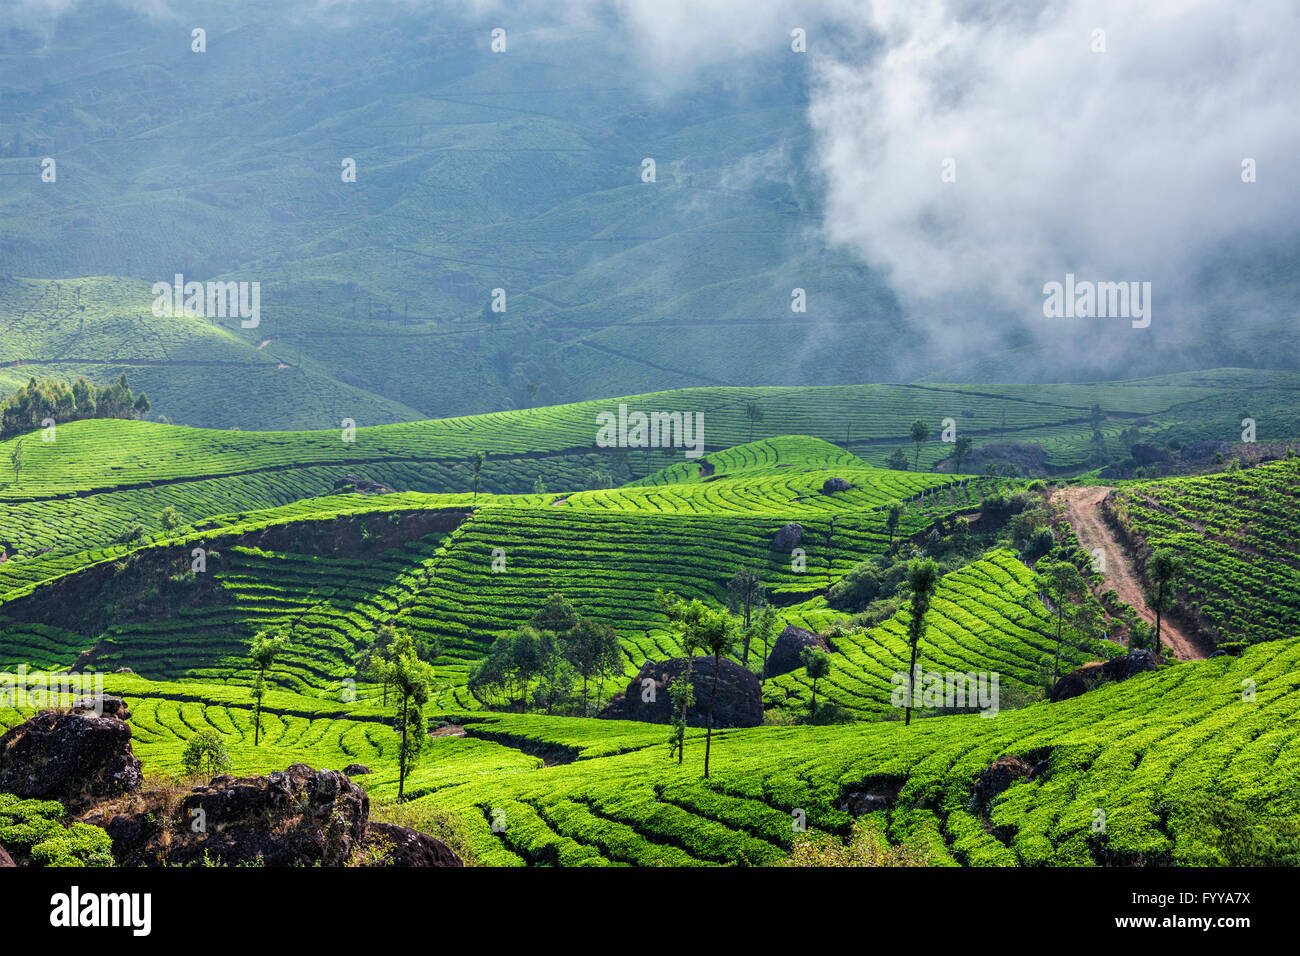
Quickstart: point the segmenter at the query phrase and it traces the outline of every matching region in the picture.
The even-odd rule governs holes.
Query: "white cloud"
[[[1040,308],[1042,284],[1069,271],[1092,278],[1154,280],[1157,301],[1171,302],[1199,264],[1228,244],[1296,234],[1300,197],[1294,162],[1300,150],[1296,108],[1300,61],[1292,48],[1300,30],[1300,6],[1288,0],[1085,2],[1075,0],[983,8],[939,0],[875,4],[868,25],[883,43],[875,57],[821,60],[811,110],[827,192],[826,229],[831,237],[890,269],[895,288],[914,305],[987,294],[1022,316]],[[1241,183],[1242,158],[1258,161],[1259,182]],[[957,182],[941,183],[940,165],[947,156],[956,160]],[[1093,29],[1105,29],[1106,53],[1090,52]]]

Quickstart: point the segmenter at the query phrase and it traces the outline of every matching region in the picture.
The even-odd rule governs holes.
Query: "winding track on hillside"
[[[1059,491],[1058,498],[1064,505],[1067,519],[1073,528],[1083,549],[1090,552],[1100,547],[1105,555],[1105,586],[1115,590],[1120,600],[1132,606],[1143,619],[1154,626],[1156,615],[1147,602],[1146,591],[1133,564],[1132,558],[1105,520],[1101,512],[1102,502],[1112,489],[1104,486],[1072,486]],[[1174,657],[1183,660],[1203,659],[1207,656],[1199,643],[1166,616],[1161,620],[1161,644],[1169,648]]]

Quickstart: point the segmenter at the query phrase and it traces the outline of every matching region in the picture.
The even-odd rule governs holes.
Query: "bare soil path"
[[[1101,486],[1070,486],[1057,493],[1057,500],[1064,504],[1067,519],[1073,528],[1083,549],[1090,552],[1100,548],[1105,557],[1105,587],[1115,590],[1120,600],[1133,607],[1142,618],[1154,626],[1155,611],[1148,606],[1146,592],[1130,555],[1105,520],[1101,512],[1101,504],[1112,489]],[[1161,622],[1161,644],[1175,657],[1182,660],[1202,659],[1207,656],[1205,649],[1166,615]]]

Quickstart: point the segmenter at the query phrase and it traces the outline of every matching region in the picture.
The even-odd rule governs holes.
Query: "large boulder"
[[[995,759],[991,765],[982,773],[975,786],[974,791],[975,803],[982,808],[987,808],[996,797],[1008,789],[1012,784],[1021,779],[1034,777],[1045,765],[1044,761],[1032,762],[1024,757],[1016,755],[1004,755]]]
[[[120,720],[125,721],[129,720],[130,712],[125,702],[120,697],[98,694],[83,696],[73,700],[69,708],[74,713],[83,715],[106,716],[115,717]]]
[[[297,764],[266,776],[239,777],[221,775],[182,798],[173,816],[153,810],[114,816],[103,825],[113,842],[115,856],[121,865],[195,865],[207,860],[229,866],[259,862],[268,866],[318,865],[343,866],[365,839],[369,820],[369,798],[365,791],[339,772]]]
[[[825,639],[820,635],[808,630],[789,624],[781,633],[774,644],[768,659],[767,674],[769,678],[781,675],[797,669],[802,666],[802,653],[805,648],[815,647],[828,652],[829,647]]]
[[[360,494],[392,494],[393,490],[382,484],[349,473],[334,482],[333,490],[340,491],[349,491]]]
[[[131,747],[131,730],[124,720],[109,713],[109,709],[125,715],[126,708],[118,698],[102,698],[105,703],[103,716],[85,707],[72,712],[44,711],[0,735],[0,790],[27,799],[56,800],[75,812],[98,801],[137,792],[143,780],[141,766]]]
[[[1154,670],[1159,666],[1157,657],[1149,650],[1137,650],[1128,654],[1111,659],[1103,663],[1092,662],[1061,677],[1053,687],[1050,698],[1054,702],[1079,696],[1101,683],[1123,681],[1144,672]]]
[[[366,866],[423,867],[460,867],[464,865],[461,859],[448,847],[436,838],[412,829],[392,824],[373,822],[368,827],[365,846],[372,851],[373,859]]]
[[[821,491],[823,495],[830,495],[849,490],[853,487],[850,482],[841,477],[830,477],[824,482]]]
[[[616,695],[598,716],[607,719],[621,719],[667,724],[671,718],[670,683],[686,670],[687,658],[672,658],[661,662],[647,661],[622,694]],[[763,720],[762,696],[758,679],[751,671],[724,657],[720,662],[713,722],[715,728],[749,727],[760,725]],[[687,725],[701,728],[707,724],[710,697],[713,692],[714,658],[701,656],[690,659],[691,678],[695,694],[695,704],[687,713]]]
[[[773,550],[788,552],[799,546],[803,540],[804,530],[799,523],[791,522],[784,525],[775,535],[772,544]]]

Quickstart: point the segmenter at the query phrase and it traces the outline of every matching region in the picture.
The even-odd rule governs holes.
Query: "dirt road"
[[[1120,600],[1132,606],[1143,619],[1154,625],[1155,613],[1148,605],[1144,588],[1130,556],[1101,514],[1101,504],[1111,488],[1095,486],[1070,486],[1057,493],[1057,500],[1064,503],[1067,518],[1075,532],[1083,549],[1090,552],[1100,547],[1105,557],[1105,587],[1115,590]],[[1161,622],[1161,646],[1178,659],[1186,660],[1206,658],[1206,654],[1199,644],[1165,616]]]

